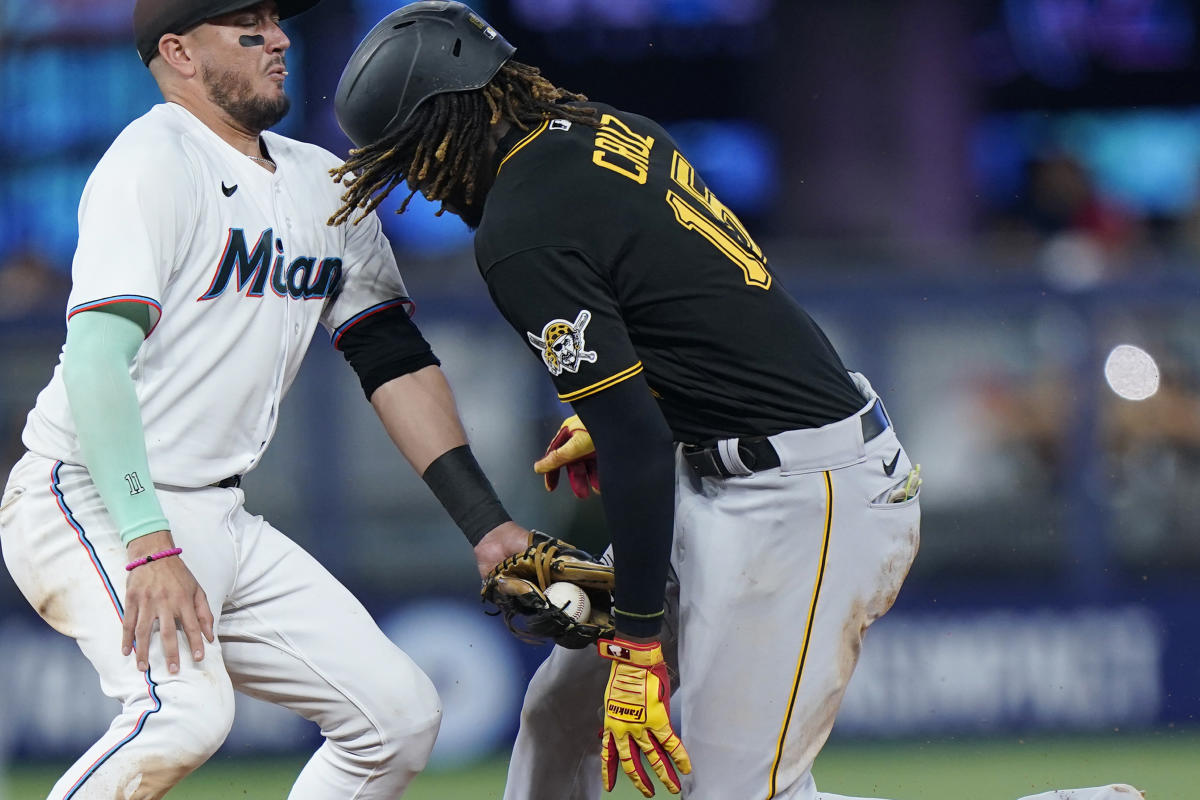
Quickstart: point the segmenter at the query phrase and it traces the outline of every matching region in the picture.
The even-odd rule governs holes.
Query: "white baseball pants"
[[[440,725],[440,701],[430,679],[381,632],[362,605],[311,556],[264,520],[245,511],[241,489],[159,489],[159,497],[184,561],[205,591],[215,618],[216,644],[205,644],[205,658],[196,664],[180,631],[180,673],[168,674],[160,643],[151,643],[149,670],[142,672],[120,650],[127,554],[85,469],[28,454],[14,467],[0,505],[0,542],[7,567],[27,600],[52,627],[75,640],[97,671],[104,692],[122,703],[121,711],[101,738],[63,775],[48,797],[52,800],[151,800],[161,796],[219,749],[233,722],[234,690],[290,708],[320,726],[325,740],[300,774],[289,796],[291,800],[394,800],[425,765]]]
[[[781,467],[730,478],[697,478],[681,456],[677,461],[675,530],[664,642],[669,665],[678,667],[678,687],[671,700],[694,771],[682,778],[686,800],[813,800],[818,797],[810,770],[831,729],[868,626],[891,607],[918,549],[919,499],[887,503],[888,491],[905,482],[912,466],[890,427],[866,443],[858,415],[822,428],[786,432],[771,439],[781,459]],[[593,652],[556,648],[530,681],[508,775],[505,800],[589,800],[600,797],[599,714],[609,665]],[[863,380],[867,409],[876,397]]]
[[[675,535],[663,633],[664,654],[673,674],[672,710],[694,767],[690,776],[681,776],[683,800],[867,800],[817,791],[810,768],[829,734],[868,627],[891,607],[918,549],[919,495],[899,502],[886,502],[913,467],[891,428],[864,444],[857,416],[819,429],[787,432],[771,439],[782,460],[779,468],[732,478],[696,478],[681,456],[677,461]],[[599,733],[609,664],[593,651],[555,648],[533,677],[527,690],[503,800],[598,800],[602,795]],[[1120,784],[1039,794],[1021,800],[1140,800],[1139,792]],[[863,377],[854,375],[870,406],[875,394]]]

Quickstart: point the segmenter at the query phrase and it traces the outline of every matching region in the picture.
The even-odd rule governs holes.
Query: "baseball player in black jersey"
[[[454,2],[417,2],[389,15],[364,39],[347,66],[336,95],[337,119],[358,148],[334,175],[349,187],[333,224],[374,208],[402,181],[475,227],[477,263],[496,304],[578,414],[564,425],[538,469],[549,474],[590,456],[594,444],[615,565],[615,638],[600,641],[599,651],[555,649],[530,683],[509,773],[505,798],[589,798],[613,787],[619,765],[647,797],[654,794],[645,759],[668,789],[694,799],[817,798],[810,767],[829,733],[868,626],[891,607],[918,548],[920,477],[899,442],[882,401],[863,376],[848,371],[819,327],[776,281],[761,250],[732,212],[715,197],[664,128],[649,119],[594,102],[551,85],[535,69],[511,59],[515,49],[471,10]],[[667,705],[674,677],[679,736]]]

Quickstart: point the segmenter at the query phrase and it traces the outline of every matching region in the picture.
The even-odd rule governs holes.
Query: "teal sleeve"
[[[148,327],[148,316],[143,321],[136,308],[125,309],[118,305],[110,309],[79,312],[69,322],[63,357],[63,377],[84,463],[125,544],[138,537],[170,528],[155,492],[149,469],[143,426],[130,368]]]

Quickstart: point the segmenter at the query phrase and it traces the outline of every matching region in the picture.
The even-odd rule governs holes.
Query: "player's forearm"
[[[386,382],[373,392],[370,399],[389,436],[420,476],[436,458],[452,449],[466,444],[467,440],[455,404],[451,389],[442,372],[437,366],[430,366]]]
[[[604,481],[602,499],[613,546],[615,582],[614,598],[616,627],[625,636],[657,637],[661,626],[673,531],[674,507],[674,470],[670,441],[643,440],[634,458],[610,458],[598,449],[598,465]]]
[[[641,378],[632,379],[574,404],[595,443],[603,489],[601,496],[613,547],[615,581],[614,600],[617,631],[626,637],[656,637],[660,631],[674,525],[674,462],[672,434]]]
[[[487,534],[512,521],[470,450],[454,402],[451,390],[439,367],[430,366],[388,381],[372,393],[371,401],[392,440],[423,479],[473,546],[478,546]]]
[[[144,329],[132,321],[104,310],[79,313],[70,320],[63,358],[63,379],[75,424],[83,461],[125,544],[143,536],[168,529],[168,524],[155,492],[149,468],[140,410],[129,368],[144,337]]]

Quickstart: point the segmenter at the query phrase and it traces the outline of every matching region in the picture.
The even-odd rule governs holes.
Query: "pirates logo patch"
[[[596,352],[585,350],[584,331],[590,321],[591,313],[586,309],[580,311],[574,323],[561,319],[555,319],[544,326],[540,337],[531,332],[527,332],[528,339],[532,346],[540,351],[543,360],[552,375],[557,376],[564,371],[576,373],[583,362],[594,363],[598,360]]]

